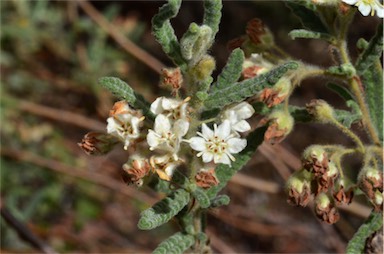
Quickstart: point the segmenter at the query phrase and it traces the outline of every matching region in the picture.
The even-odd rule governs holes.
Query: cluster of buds
[[[378,211],[382,211],[383,209],[383,172],[373,167],[367,166],[361,170],[361,171],[358,177],[358,185],[361,190],[365,193],[374,206],[375,210]]]
[[[324,147],[317,145],[311,145],[303,152],[302,161],[303,168],[292,175],[287,182],[288,203],[295,205],[306,206],[311,199],[312,194],[315,198],[315,212],[318,218],[330,224],[337,222],[339,218],[339,214],[336,205],[351,203],[353,196],[353,188],[347,185],[344,178],[340,177],[336,163],[329,159],[329,155]]]
[[[200,127],[190,128],[192,120],[196,123],[199,119],[192,119],[190,115],[191,109],[189,105],[190,97],[183,99],[159,97],[150,105],[150,112],[155,115],[154,122],[150,121],[143,125],[145,118],[140,110],[133,109],[126,101],[117,101],[109,113],[107,129],[107,133],[100,133],[92,132],[87,134],[79,145],[88,155],[101,155],[110,151],[120,141],[123,145],[124,149],[134,153],[122,167],[122,178],[128,184],[142,185],[148,177],[156,176],[165,181],[171,181],[174,173],[181,165],[185,164],[189,165],[193,162],[198,167],[193,176],[196,185],[202,188],[208,188],[219,183],[215,173],[216,164],[222,163],[230,166],[235,159],[234,155],[243,150],[247,144],[246,139],[242,138],[241,133],[249,131],[251,127],[247,121],[255,112],[252,106],[245,101],[227,108],[218,116],[218,122],[210,126],[203,122]],[[171,86],[174,96],[181,85],[182,77],[179,69],[170,70],[165,69],[161,84]]]

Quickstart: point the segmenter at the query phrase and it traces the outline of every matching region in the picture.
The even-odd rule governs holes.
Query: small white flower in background
[[[150,164],[151,166],[162,180],[170,181],[173,174],[178,165],[180,165],[181,161],[179,160],[175,160],[171,155],[167,154],[162,156],[157,156],[155,155],[150,158]]]
[[[177,120],[172,124],[169,118],[168,119],[165,115],[159,114],[155,120],[154,126],[154,130],[149,129],[147,137],[147,142],[150,147],[150,150],[160,150],[168,152],[171,152],[176,161],[177,159],[177,152],[179,151],[180,145],[182,138],[187,132],[189,128],[189,122],[185,120],[181,119]]]
[[[107,119],[108,124],[107,129],[108,134],[116,137],[124,143],[124,149],[126,150],[132,141],[136,139],[140,136],[140,130],[139,130],[141,123],[145,118],[139,118],[130,114],[117,114]]]
[[[202,131],[196,133],[201,137],[192,137],[189,141],[191,148],[200,152],[196,155],[199,157],[202,156],[203,162],[207,163],[213,160],[215,164],[216,163],[221,163],[231,165],[231,160],[234,161],[236,160],[232,154],[237,154],[245,148],[247,144],[246,140],[235,137],[235,134],[231,133],[231,126],[229,121],[225,120],[218,128],[216,124],[214,126],[214,130],[211,130],[206,124],[202,124]]]
[[[248,131],[252,128],[251,127],[247,121],[244,120],[247,119],[251,117],[255,112],[254,108],[248,103],[247,102],[243,102],[227,109],[222,113],[221,118],[223,121],[227,120],[229,121],[231,125],[231,129],[236,132],[243,132]]]
[[[142,123],[141,123],[144,119],[140,111],[137,111],[129,107],[128,103],[125,101],[119,101],[114,104],[112,109],[109,113],[109,117],[107,120],[108,125],[107,126],[107,133],[117,138],[124,143],[124,149],[126,150],[132,141],[136,139],[140,136],[140,131],[139,129]]]
[[[382,4],[377,0],[341,0],[345,3],[346,3],[350,5],[354,5],[358,7],[358,9],[363,16],[367,16],[370,14],[372,17],[375,13],[375,11],[377,12],[377,16],[381,18],[384,18],[384,8]]]
[[[188,103],[187,103],[190,99],[190,97],[188,97],[182,101],[180,100],[167,98],[165,97],[159,97],[152,103],[150,108],[151,112],[155,114],[156,115],[162,114],[168,117],[173,120],[182,119],[186,119],[187,117],[187,107]]]

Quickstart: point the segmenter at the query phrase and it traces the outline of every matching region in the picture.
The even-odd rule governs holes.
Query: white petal
[[[341,1],[350,5],[354,5],[359,1],[357,0],[343,0]]]
[[[180,119],[175,122],[173,127],[174,133],[175,133],[177,137],[183,137],[188,132],[189,126],[189,122],[185,120],[181,119]]]
[[[189,143],[192,149],[193,149],[197,151],[202,151],[206,150],[206,143],[204,139],[199,137],[194,137],[190,139],[189,138]]]
[[[150,147],[155,147],[159,145],[159,140],[158,136],[154,131],[150,130],[149,129],[147,136],[147,142]]]
[[[113,117],[109,117],[107,120],[107,133],[111,134],[117,131],[117,125],[115,119]]]
[[[376,13],[377,11],[377,16],[380,18],[384,18],[384,8],[378,4],[375,6]]]
[[[173,174],[176,168],[177,164],[175,163],[171,163],[165,168],[164,172],[165,170],[166,175],[170,176],[170,178]]]
[[[210,152],[204,152],[202,156],[202,159],[204,163],[208,163],[208,162],[212,161],[212,160],[214,157],[212,153]]]
[[[229,165],[231,165],[231,161],[229,157],[228,158],[227,154],[221,154],[223,155],[218,156],[220,155],[215,155],[214,158],[214,163],[221,163]]]
[[[231,127],[230,122],[227,120],[225,120],[217,129],[215,133],[215,135],[219,137],[220,139],[224,139],[225,140],[230,135]]]
[[[214,132],[205,124],[203,122],[202,127],[202,134],[204,137],[204,138],[208,139],[213,137],[214,136]]]
[[[161,102],[163,97],[161,97],[157,98],[151,105],[150,108],[151,112],[155,114],[156,115],[160,114],[164,111],[163,110],[161,106]]]
[[[358,7],[358,9],[361,13],[364,16],[368,16],[370,14],[371,10],[371,6],[367,4],[364,4],[362,1],[361,3]]]
[[[236,111],[238,119],[242,120],[250,118],[255,112],[254,108],[248,103],[247,102],[243,102],[238,105],[237,105],[236,109],[237,109]]]
[[[171,130],[171,126],[170,121],[167,117],[161,114],[160,114],[156,117],[154,127],[155,132],[160,134],[169,132]]]
[[[179,102],[176,100],[170,99],[163,97],[162,103],[162,107],[163,109],[168,111],[176,108],[179,106],[180,102]]]
[[[230,153],[235,154],[241,151],[246,147],[247,143],[246,139],[234,138],[232,138],[227,141],[228,145],[229,145],[228,150]]]
[[[234,125],[232,126],[233,130],[237,131],[238,132],[243,132],[248,131],[252,128],[251,127],[247,121],[243,120],[241,121],[240,121]]]

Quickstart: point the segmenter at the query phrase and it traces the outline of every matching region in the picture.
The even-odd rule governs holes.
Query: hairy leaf
[[[138,223],[138,227],[143,230],[149,230],[157,227],[167,222],[171,219],[176,215],[186,206],[190,199],[190,194],[186,191],[182,189],[178,189],[162,200],[157,203],[152,207],[146,210],[141,213],[141,217]]]
[[[378,213],[372,212],[371,214],[365,223],[360,226],[360,227],[353,237],[349,242],[346,249],[346,253],[349,254],[360,253],[364,253],[364,249],[367,238],[371,236],[374,232],[379,230],[383,224],[382,214],[379,211]]]
[[[327,88],[328,88],[335,92],[342,98],[346,101],[351,100],[353,100],[353,96],[352,95],[348,89],[341,85],[330,82],[331,83],[327,83]]]
[[[362,82],[365,88],[366,100],[369,109],[370,115],[372,122],[375,127],[379,137],[382,142],[383,140],[383,72],[381,64],[379,60],[375,60],[377,61],[368,69],[364,73],[361,77],[362,78]]]
[[[170,19],[176,16],[180,8],[182,0],[168,0],[168,3],[163,5],[159,10],[158,14],[155,15],[152,20],[152,28],[153,34],[156,39],[161,45],[164,51],[173,61],[177,65],[181,66],[185,63],[181,55],[180,46],[178,40],[176,36],[173,28],[170,22]]]
[[[267,73],[258,76],[254,78],[234,83],[229,86],[222,88],[212,87],[210,92],[209,97],[204,103],[206,109],[209,110],[216,108],[221,108],[232,103],[241,101],[256,94],[258,92],[267,87],[272,87],[287,71],[295,69],[300,65],[296,62],[288,62],[281,65]]]
[[[212,85],[216,87],[214,88],[220,89],[224,88],[236,82],[240,78],[242,70],[242,65],[244,61],[244,52],[239,48],[235,48],[231,53],[225,66],[222,71],[217,78],[217,81]]]
[[[211,202],[211,207],[217,207],[225,205],[228,205],[230,201],[230,197],[226,195],[218,195],[218,196],[214,198]]]
[[[332,42],[336,39],[327,33],[316,32],[304,29],[296,29],[294,30],[293,30],[288,34],[293,40],[297,38],[319,39],[322,39],[329,42]]]
[[[203,24],[209,26],[212,30],[211,39],[213,43],[215,36],[219,29],[219,25],[221,18],[222,1],[220,0],[205,0],[204,3],[204,11]]]
[[[187,250],[193,245],[195,241],[194,236],[188,234],[180,233],[182,232],[178,232],[173,235],[159,244],[159,245],[153,252],[153,254],[181,254],[185,252]]]
[[[253,132],[247,137],[247,146],[245,149],[235,156],[235,160],[231,166],[223,164],[218,165],[215,170],[217,179],[219,180],[219,184],[208,189],[207,193],[210,198],[214,198],[221,189],[226,186],[228,182],[236,172],[240,170],[249,160],[259,145],[263,142],[264,138],[264,133],[267,129],[264,127],[257,129]]]
[[[150,110],[150,103],[145,100],[143,96],[137,93],[125,82],[118,78],[114,77],[104,77],[99,79],[98,83],[109,90],[117,97],[125,100],[133,107],[137,109],[141,109],[143,111],[143,115],[147,117],[152,120],[154,119],[154,115]]]
[[[210,200],[205,191],[200,188],[196,188],[192,193],[193,197],[197,200],[200,206],[200,207],[204,208],[208,208],[210,205]]]
[[[381,22],[378,26],[377,31],[375,35],[371,40],[368,45],[368,46],[360,55],[357,60],[355,65],[358,75],[363,75],[365,71],[367,71],[376,61],[380,59],[383,49],[383,25]]]
[[[303,26],[304,27],[309,30],[323,33],[327,33],[327,29],[326,27],[322,22],[320,18],[317,14],[317,8],[312,2],[303,0],[297,0],[295,1],[286,1],[285,3],[288,7],[293,13],[300,21]]]
[[[354,67],[350,64],[342,64],[344,65],[336,66],[332,66],[330,67],[325,71],[326,73],[338,76],[345,76],[350,78],[356,74],[356,71]]]
[[[180,47],[181,53],[184,59],[191,62],[192,65],[194,65],[199,61],[209,48],[211,45],[211,37],[212,31],[210,27],[205,25],[199,26],[195,23],[191,23],[187,31],[181,39],[180,43]]]

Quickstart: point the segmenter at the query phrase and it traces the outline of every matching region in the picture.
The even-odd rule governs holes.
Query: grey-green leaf
[[[346,251],[347,254],[364,253],[364,249],[367,238],[371,236],[374,232],[379,230],[382,227],[383,223],[382,213],[378,212],[377,213],[373,212],[371,214],[365,223],[360,226],[360,227],[353,237],[349,242],[347,246]]]
[[[259,76],[239,82],[234,83],[224,88],[218,88],[213,86],[209,94],[209,98],[203,103],[207,111],[215,108],[221,108],[232,103],[237,102],[243,101],[245,99],[254,95],[258,92],[267,87],[272,87],[286,72],[299,68],[299,63],[291,61],[283,64],[279,66],[267,73],[259,75]]]
[[[142,109],[143,115],[152,120],[154,119],[154,115],[150,110],[150,103],[145,100],[143,96],[137,93],[125,82],[118,78],[114,77],[103,77],[98,80],[98,83],[107,89],[120,99],[124,99],[133,107],[137,109]]]
[[[200,188],[196,188],[192,193],[193,197],[197,200],[200,206],[200,207],[204,208],[208,208],[209,207],[211,203],[209,198],[204,190]]]
[[[355,67],[356,65],[356,70],[359,75],[363,75],[365,71],[367,71],[376,61],[380,59],[383,49],[383,25],[381,22],[378,26],[377,31],[374,37],[373,36],[371,40],[369,43],[367,48],[361,53],[356,62]]]
[[[226,195],[218,195],[218,196],[214,198],[211,202],[211,206],[212,208],[221,206],[226,205],[228,205],[230,202],[230,197]]]
[[[212,29],[212,33],[211,35],[212,41],[214,40],[215,36],[219,29],[219,25],[221,18],[222,1],[220,0],[205,0],[204,3],[204,11],[203,24],[208,26]]]
[[[288,34],[293,40],[297,38],[317,39],[321,39],[329,42],[332,43],[334,42],[335,38],[330,35],[331,34],[326,33],[316,32],[304,29],[297,29],[293,30]]]
[[[157,203],[152,207],[143,211],[141,214],[141,217],[138,223],[138,227],[143,230],[149,230],[157,227],[167,222],[180,212],[188,203],[190,199],[190,194],[183,189],[178,189],[162,200]]]
[[[194,243],[195,241],[194,237],[191,235],[179,232],[178,232],[173,235],[159,244],[159,246],[151,253],[156,254],[181,254],[188,250]]]
[[[349,90],[345,87],[341,85],[334,83],[330,82],[325,86],[335,92],[342,98],[346,101],[350,100],[354,100],[352,95]]]
[[[158,14],[155,15],[152,20],[152,28],[153,34],[156,39],[162,47],[164,52],[173,60],[175,64],[181,66],[185,63],[181,55],[180,46],[178,40],[176,36],[173,28],[170,22],[170,19],[176,16],[180,8],[182,0],[168,0],[168,3],[163,5],[159,10]]]
[[[235,48],[231,53],[225,66],[222,71],[217,78],[217,81],[212,85],[216,87],[214,88],[220,89],[224,88],[232,84],[233,83],[237,82],[241,75],[243,62],[244,62],[244,52],[239,48]]]

